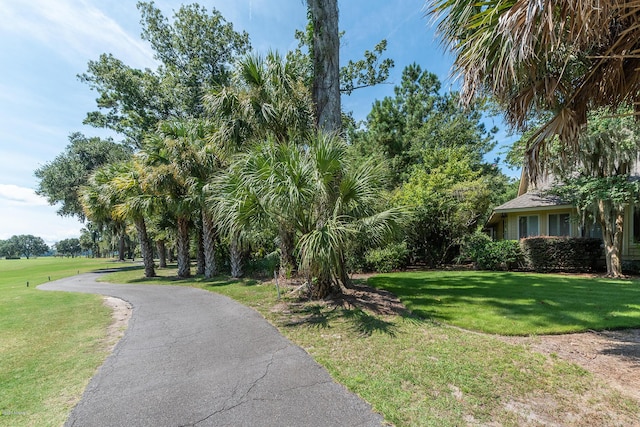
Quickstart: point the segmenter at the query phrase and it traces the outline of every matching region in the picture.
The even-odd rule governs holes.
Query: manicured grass
[[[36,285],[52,280],[112,265],[105,260],[48,258],[14,260],[0,260],[0,426],[59,426],[65,421],[69,411],[78,400],[88,381],[108,353],[100,341],[105,337],[106,327],[111,322],[110,310],[103,306],[101,296],[41,291],[35,289]]]
[[[151,278],[144,278],[142,268],[130,268],[103,276],[98,281],[120,284],[161,284],[179,286],[189,286],[216,292],[226,295],[244,304],[250,305],[263,303],[267,304],[275,302],[277,293],[273,286],[261,286],[257,280],[245,279],[238,280],[225,276],[220,276],[209,279],[205,279],[201,276],[196,276],[186,279],[177,278],[175,268],[160,269],[156,269],[157,277]]]
[[[277,301],[274,284],[259,284],[249,281],[230,281],[224,278],[207,281],[197,278],[189,280],[173,280],[174,270],[160,270],[165,277],[148,280],[141,277],[142,271],[132,271],[108,275],[104,279],[116,283],[150,283],[194,286],[225,294],[255,308],[287,337],[305,349],[320,363],[326,367],[334,378],[365,399],[390,422],[398,426],[430,426],[495,425],[515,426],[528,425],[629,425],[637,421],[640,413],[637,403],[604,386],[583,369],[555,358],[531,352],[526,347],[510,345],[496,338],[452,328],[417,317],[380,316],[354,308],[337,307],[321,302],[299,303],[285,295],[281,301]]]
[[[385,289],[397,295],[412,312],[423,318],[436,320],[467,329],[505,335],[555,334],[593,330],[640,327],[640,282],[629,280],[609,280],[577,276],[470,271],[456,272],[428,271],[379,275],[369,279],[368,284]]]

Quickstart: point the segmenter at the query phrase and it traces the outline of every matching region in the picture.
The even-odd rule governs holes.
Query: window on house
[[[595,238],[602,238],[602,231],[601,227],[599,223],[596,222],[594,223],[587,224],[586,229],[586,237]]]
[[[533,236],[539,236],[539,231],[538,216],[537,215],[533,216],[520,216],[518,221],[519,227],[519,238],[523,238]]]
[[[570,236],[570,213],[563,213],[561,214],[549,214],[549,236]]]
[[[638,207],[634,207],[633,210],[633,243],[640,243],[640,208]]]

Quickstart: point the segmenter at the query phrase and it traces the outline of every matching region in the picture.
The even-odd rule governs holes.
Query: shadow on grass
[[[284,323],[285,327],[311,326],[313,327],[327,329],[330,327],[329,322],[329,317],[335,309],[331,312],[327,311],[326,306],[315,304],[305,304],[301,305],[293,306],[290,312],[291,315],[288,321]]]
[[[115,267],[102,268],[95,270],[95,272],[102,273],[111,273],[122,272],[138,270],[143,270],[143,266],[131,265],[125,265],[121,266]]]
[[[344,310],[343,313],[344,318],[348,320],[352,323],[352,329],[360,335],[366,337],[370,336],[375,332],[383,333],[393,337],[396,336],[397,327],[395,323],[381,319],[358,309],[352,310]]]
[[[601,279],[589,277],[495,272],[452,272],[430,271],[381,275],[370,278],[367,283],[372,286],[386,290],[398,296],[408,309],[421,317],[456,324],[463,327],[469,327],[462,318],[485,316],[492,319],[483,331],[493,333],[503,333],[501,321],[515,326],[512,333],[518,334],[537,333],[557,333],[563,331],[595,330],[636,327],[640,326],[640,283],[636,281]]]

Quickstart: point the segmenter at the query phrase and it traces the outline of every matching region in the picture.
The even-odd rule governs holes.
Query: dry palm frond
[[[517,129],[524,130],[532,113],[551,112],[553,116],[529,141],[529,169],[534,179],[538,169],[537,164],[546,141],[557,135],[568,150],[577,149],[577,139],[587,120],[587,113],[595,108],[604,107],[615,109],[624,104],[634,104],[638,110],[640,91],[640,0],[564,0],[480,0],[472,2],[460,0],[430,0],[431,12],[440,18],[438,28],[444,42],[456,55],[455,71],[464,77],[462,101],[470,102],[475,96],[490,93],[505,107],[508,122]]]

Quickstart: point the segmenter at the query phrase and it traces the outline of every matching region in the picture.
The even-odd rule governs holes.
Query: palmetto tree
[[[155,270],[151,243],[147,231],[145,216],[149,215],[152,210],[152,196],[144,191],[141,185],[141,177],[142,173],[141,166],[132,161],[108,164],[96,170],[89,180],[89,184],[81,190],[81,199],[88,217],[97,218],[107,216],[120,223],[130,220],[135,226],[141,246],[141,252],[145,269],[145,277],[155,277]]]
[[[257,55],[248,55],[239,60],[234,71],[231,84],[205,96],[205,105],[210,115],[217,119],[218,129],[211,137],[218,141],[217,145],[235,149],[249,141],[261,140],[272,137],[281,142],[285,142],[293,135],[305,134],[313,128],[313,110],[311,96],[305,82],[304,72],[298,62],[286,59],[274,51],[264,57]]]
[[[213,207],[215,216],[221,232],[229,241],[229,245],[231,272],[232,277],[242,277],[242,249],[252,231],[261,226],[268,226],[264,210],[260,205],[255,189],[250,188],[244,178],[244,169],[245,162],[240,158],[225,171],[217,176],[205,189],[210,193],[208,205]]]
[[[108,165],[97,169],[88,177],[87,184],[80,188],[79,193],[80,199],[80,203],[84,212],[85,216],[100,228],[105,227],[110,230],[113,236],[118,236],[120,261],[124,261],[124,236],[126,225],[124,221],[115,217],[113,213],[114,202],[110,198],[110,194],[107,190],[110,184],[111,180],[115,175],[116,171]]]
[[[144,173],[142,165],[138,162],[133,161],[112,166],[117,172],[106,189],[106,194],[111,194],[111,198],[117,204],[113,207],[114,217],[131,220],[135,226],[139,241],[145,270],[145,277],[155,277],[155,269],[153,255],[153,250],[147,229],[147,223],[145,219],[153,213],[154,196],[146,189],[142,185]]]
[[[590,110],[600,107],[616,108],[626,103],[635,105],[637,115],[640,87],[640,2],[629,0],[569,0],[565,1],[541,0],[483,0],[470,2],[462,0],[429,0],[428,4],[439,20],[438,28],[445,44],[456,55],[455,68],[464,78],[463,92],[467,100],[476,95],[491,94],[505,107],[507,120],[518,129],[524,129],[529,118],[541,111],[551,111],[551,118],[531,137],[528,149],[530,173],[535,177],[540,155],[553,135],[558,135],[567,149],[579,149],[578,138]]]
[[[381,243],[384,238],[398,229],[405,216],[405,210],[401,207],[381,210],[380,197],[384,189],[384,173],[382,168],[372,160],[359,163],[349,157],[346,143],[335,135],[320,132],[310,139],[306,153],[313,178],[310,192],[312,196],[305,218],[299,222],[309,228],[305,229],[298,242],[298,249],[301,266],[314,280],[312,295],[317,298],[323,298],[333,291],[339,291],[339,286],[349,286],[345,262],[345,251],[349,243],[363,233],[371,244]]]
[[[334,135],[321,133],[286,145],[271,140],[257,145],[238,160],[231,175],[223,179],[226,186],[234,196],[218,206],[226,206],[227,213],[222,215],[232,224],[227,227],[246,228],[251,224],[261,226],[273,225],[278,229],[281,260],[281,268],[286,269],[297,264],[308,277],[314,298],[322,298],[348,284],[344,255],[347,245],[361,233],[365,233],[370,241],[375,242],[393,230],[403,216],[403,209],[380,210],[379,197],[384,187],[382,169],[371,161],[357,164],[349,158],[346,143]]]
[[[205,96],[205,105],[217,128],[210,136],[210,142],[227,153],[237,153],[241,150],[248,150],[250,154],[237,161],[244,163],[242,182],[255,193],[262,185],[262,179],[272,171],[268,172],[268,165],[277,164],[266,160],[278,155],[278,145],[286,146],[291,139],[309,133],[314,125],[312,101],[305,79],[305,74],[299,63],[282,57],[273,51],[266,56],[248,55],[237,62],[231,84]],[[245,225],[238,227],[229,225],[242,223],[241,216],[234,215],[231,206],[241,209],[245,206],[246,195],[240,186],[233,186],[233,172],[226,181],[220,182],[218,186],[223,190],[220,194],[210,196],[210,206],[217,210],[230,242],[232,265],[239,266],[241,237],[244,233],[239,232]],[[279,230],[279,245],[281,252],[281,272],[295,270],[293,225],[281,216],[275,222]],[[271,140],[269,144],[262,144],[266,140]],[[241,191],[233,196],[232,191]],[[279,171],[280,176],[287,171]],[[212,191],[217,186],[209,186]]]
[[[198,207],[198,203],[189,192],[190,184],[190,176],[189,171],[194,167],[195,159],[188,154],[192,149],[188,136],[188,128],[182,121],[161,122],[157,132],[148,135],[139,156],[145,168],[144,186],[153,190],[155,195],[160,201],[175,218],[177,225],[177,249],[178,277],[190,277],[190,250],[189,233],[190,223]]]

